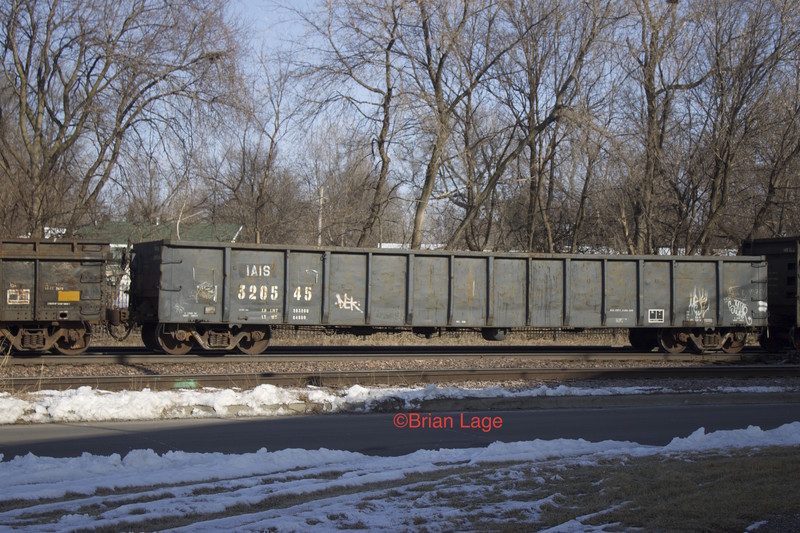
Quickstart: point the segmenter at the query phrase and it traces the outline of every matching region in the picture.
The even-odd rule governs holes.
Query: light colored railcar
[[[629,328],[632,345],[645,351],[659,346],[666,351],[719,349],[732,354],[744,347],[746,333],[767,325],[767,268],[763,257],[710,257],[541,255],[426,251],[305,248],[247,244],[229,244],[176,241],[156,241],[133,245],[130,317],[142,325],[143,340],[147,346],[174,354],[186,353],[193,347],[260,353],[267,347],[274,326],[322,327],[362,334],[403,328],[428,335],[447,329],[472,329],[481,331],[485,339],[502,340],[510,330],[525,328]]]

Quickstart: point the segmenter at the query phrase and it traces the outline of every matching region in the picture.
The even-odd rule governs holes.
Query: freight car
[[[0,303],[0,342],[15,351],[44,350],[54,349],[63,354],[75,354],[84,351],[90,344],[92,327],[106,320],[105,289],[105,267],[110,257],[108,244],[99,243],[53,242],[30,240],[0,241],[0,285],[2,292]]]
[[[767,325],[767,267],[763,257],[695,257],[502,254],[385,250],[294,248],[244,244],[225,244],[176,241],[137,243],[133,248],[130,318],[142,326],[143,343],[150,348],[181,355],[196,347],[256,354],[267,348],[273,326],[322,327],[361,335],[405,328],[428,336],[445,329],[476,329],[488,340],[502,340],[510,330],[521,328],[629,328],[632,346],[648,350],[658,346],[667,351],[719,349],[732,354],[743,348],[747,332]]]
[[[759,339],[761,346],[766,350],[772,352],[791,347],[800,351],[800,301],[798,297],[798,267],[800,263],[800,237],[794,236],[746,241],[742,245],[742,254],[755,254],[765,256],[768,266],[768,299],[770,308],[768,326],[762,329]]]

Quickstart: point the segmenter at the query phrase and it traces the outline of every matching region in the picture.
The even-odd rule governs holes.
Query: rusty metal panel
[[[226,300],[231,307],[228,317],[229,321],[235,323],[260,324],[282,323],[285,291],[284,264],[284,253],[277,251],[242,249],[232,249],[230,256],[230,299]]]
[[[642,265],[643,289],[643,295],[641,299],[643,307],[644,324],[639,325],[651,327],[666,327],[672,325],[673,321],[672,315],[671,280],[671,262],[667,260],[659,260],[657,261],[644,261]]]
[[[526,325],[527,317],[527,258],[498,258],[494,260],[493,273],[494,286],[493,291],[494,295],[493,302],[493,323],[488,325],[496,325],[500,327],[522,327]]]
[[[605,320],[604,325],[611,327],[630,327],[636,325],[638,292],[637,279],[637,262],[630,260],[610,260],[605,263],[606,267],[604,286],[605,290]]]
[[[675,303],[675,325],[689,327],[713,327],[717,325],[718,294],[717,285],[717,261],[685,261],[675,260],[674,265],[674,288],[673,299]]]
[[[309,325],[309,326],[321,324],[321,309],[323,296],[324,254],[315,252],[287,252],[286,280],[287,284],[286,296],[287,304],[286,322],[290,324]]]
[[[599,327],[602,323],[602,284],[603,274],[602,270],[603,262],[597,259],[591,260],[571,260],[569,270],[569,290],[567,294],[568,302],[568,310],[567,325],[574,327]]]
[[[564,259],[556,260],[535,259],[531,262],[530,303],[531,325],[535,327],[561,327],[564,323],[564,267],[565,263]]]
[[[356,254],[334,253],[330,257],[330,275],[326,293],[327,297],[331,303],[328,323],[336,325],[362,325],[366,323],[367,271],[367,253]]]
[[[448,315],[450,282],[449,277],[449,257],[417,255],[414,257],[413,274],[413,326],[447,326]]]
[[[452,284],[453,296],[453,304],[451,325],[458,327],[478,327],[486,325],[486,320],[488,300],[488,263],[487,258],[453,257],[453,280]]]
[[[369,306],[367,310],[369,314],[368,323],[374,325],[395,326],[404,324],[407,305],[407,297],[408,255],[380,255],[376,254],[372,256],[371,263],[369,292],[370,292]]]

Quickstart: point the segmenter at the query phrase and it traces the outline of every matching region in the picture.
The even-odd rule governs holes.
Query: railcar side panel
[[[758,317],[758,306],[763,304],[766,299],[764,292],[764,267],[756,267],[757,276],[754,280],[753,271],[754,265],[747,263],[740,263],[726,262],[722,264],[724,285],[720,301],[720,325],[731,327],[751,327],[754,323],[754,314],[757,321]]]
[[[560,327],[565,324],[564,309],[565,296],[564,291],[564,272],[565,264],[564,260],[535,259],[531,262],[530,291],[530,303],[531,325],[535,327]]]
[[[567,303],[567,315],[565,319],[565,325],[572,327],[596,327],[602,324],[602,282],[603,278],[602,267],[602,261],[594,260],[573,260],[567,259],[569,271],[568,290],[565,295]]]
[[[765,255],[768,266],[768,279],[767,286],[769,305],[768,327],[764,331],[759,339],[761,346],[770,351],[779,351],[791,346],[800,351],[800,301],[798,289],[800,284],[798,273],[800,266],[800,236],[765,239],[757,239],[743,243],[742,250],[744,254]]]
[[[286,307],[287,309],[285,323],[300,325],[317,325],[322,323],[323,278],[326,274],[325,269],[324,254],[316,252],[302,252],[286,251]]]
[[[339,325],[364,325],[366,321],[368,278],[367,271],[368,254],[355,254],[333,253],[330,256],[330,271],[329,280],[327,284],[326,301],[330,303],[330,311],[327,320],[323,320],[326,324]]]
[[[228,320],[235,323],[256,324],[276,324],[282,322],[284,313],[285,279],[284,269],[285,257],[282,252],[260,250],[232,249],[230,255],[230,282],[228,291],[231,310],[228,316]]]
[[[640,325],[655,328],[660,328],[675,325],[675,315],[672,304],[671,291],[672,276],[670,270],[671,263],[667,261],[657,260],[650,261],[644,260],[639,263],[643,271],[641,283],[641,291],[642,311]]]
[[[413,255],[413,264],[412,287],[409,292],[413,294],[412,301],[411,326],[423,326],[442,327],[447,325],[450,296],[450,257],[442,256]]]
[[[162,296],[159,301],[158,316],[161,322],[202,322],[217,323],[222,321],[222,295],[224,276],[223,250],[219,249],[178,248],[168,247],[162,254],[160,291]]]
[[[0,278],[2,278],[2,302],[0,306],[0,321],[34,321],[35,287],[35,270],[33,261],[17,260],[3,260],[0,266]]]
[[[103,304],[102,299],[105,270],[102,263],[58,260],[45,260],[39,262],[38,269],[36,320],[45,321],[91,321],[100,320],[103,316]]]
[[[452,304],[452,315],[446,324],[457,327],[480,327],[486,325],[487,305],[489,301],[487,292],[488,282],[488,258],[453,257],[452,261],[453,265],[452,284],[453,299]]]
[[[490,276],[490,283],[494,283],[489,292],[493,295],[491,310],[492,312],[487,321],[489,326],[512,327],[523,327],[527,325],[528,316],[527,307],[528,292],[526,288],[528,284],[528,258],[495,258],[493,262],[493,276]]]
[[[2,289],[2,301],[0,305],[0,321],[98,321],[104,317],[105,308],[103,300],[105,277],[105,263],[110,254],[108,245],[100,243],[55,242],[30,240],[0,242],[0,285]]]
[[[620,260],[609,260],[604,263],[605,274],[604,281],[605,291],[604,314],[605,318],[603,325],[611,327],[632,327],[637,325],[637,269],[638,265],[636,261]]]
[[[673,296],[675,303],[676,325],[687,327],[714,327],[717,321],[718,285],[716,262],[693,262],[675,261],[674,266],[674,285]]]
[[[365,311],[368,315],[366,321],[369,325],[382,326],[395,326],[405,324],[407,309],[408,255],[386,255],[372,254],[370,261],[369,301]]]

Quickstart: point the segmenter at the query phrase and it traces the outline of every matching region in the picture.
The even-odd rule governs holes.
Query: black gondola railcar
[[[109,244],[68,241],[9,240],[0,242],[0,285],[2,292],[0,303],[0,337],[15,351],[48,350],[52,348],[63,354],[75,354],[83,352],[90,344],[93,325],[101,323],[106,317],[105,294],[106,264],[110,257]]]
[[[650,350],[657,345],[666,351],[719,349],[732,354],[743,348],[747,332],[767,325],[766,281],[767,269],[763,257],[548,255],[364,249],[282,247],[269,245],[158,241],[133,245],[130,317],[141,324],[144,344],[174,354],[186,353],[194,347],[260,353],[267,347],[273,326],[322,327],[362,334],[385,330],[406,329],[429,335],[444,329],[479,329],[486,339],[502,340],[508,331],[519,328],[630,328],[633,346]]]

